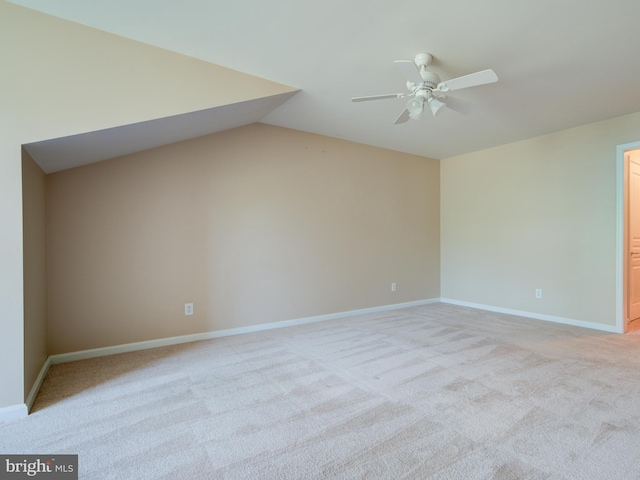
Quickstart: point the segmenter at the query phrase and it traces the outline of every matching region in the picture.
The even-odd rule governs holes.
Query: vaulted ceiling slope
[[[246,73],[301,88],[302,92],[264,117],[263,122],[440,159],[639,111],[640,48],[637,21],[640,16],[640,3],[627,0],[527,0],[523,1],[491,0],[414,1],[410,0],[325,0],[321,2],[293,2],[289,0],[263,0],[160,2],[153,0],[13,0],[20,5]],[[411,59],[420,51],[433,54],[432,70],[445,80],[489,68],[498,73],[499,82],[456,92],[455,97],[472,107],[467,116],[447,109],[435,118],[425,115],[422,120],[392,125],[407,101],[400,98],[353,104],[350,97],[404,91],[404,79],[392,64],[397,59]]]
[[[165,117],[142,122],[30,143],[23,145],[33,159],[37,161],[45,173],[51,173],[129,154],[258,122],[262,118],[298,92],[294,91],[193,112]]]
[[[102,31],[11,4],[0,0],[0,57],[4,74],[0,78],[0,110],[10,123],[6,126],[16,134],[4,133],[23,146],[47,173],[98,161],[255,122],[297,93],[298,89]]]

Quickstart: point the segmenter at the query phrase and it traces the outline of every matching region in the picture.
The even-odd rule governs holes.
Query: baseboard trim
[[[24,418],[28,416],[28,409],[26,404],[18,404],[12,406],[0,408],[0,423],[8,421],[13,420]]]
[[[401,303],[315,316],[257,325],[152,340],[54,355],[48,357],[39,374],[24,404],[0,409],[0,421],[25,417],[31,409],[48,371],[51,365],[92,358],[136,351],[230,336],[288,327],[392,310],[438,303],[445,303],[499,313],[599,330],[612,333],[621,333],[616,326],[611,326],[560,317],[493,306],[446,298],[433,298],[423,300]]]
[[[38,393],[47,374],[52,363],[51,357],[48,357],[44,363],[35,382],[34,383],[26,399],[26,405],[29,413],[32,408]]]
[[[110,355],[193,342],[262,331],[338,319],[353,316],[424,305],[441,302],[440,298],[429,299],[381,306],[342,312],[301,318],[276,322],[222,330],[159,339],[118,345],[54,355],[49,357],[50,365]]]
[[[616,325],[606,325],[566,318],[524,311],[516,310],[493,306],[446,298],[441,298],[440,302],[461,306],[499,313],[501,313],[529,318],[563,324],[598,330],[613,333],[622,333]]]

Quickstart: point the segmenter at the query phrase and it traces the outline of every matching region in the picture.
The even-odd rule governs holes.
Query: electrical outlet
[[[394,292],[397,290],[397,287],[395,282],[391,284],[391,291]]]
[[[185,303],[184,306],[184,312],[185,316],[189,316],[194,314],[194,304],[192,303]]]
[[[535,292],[535,296],[537,299],[541,299],[542,297],[542,289],[536,289]]]

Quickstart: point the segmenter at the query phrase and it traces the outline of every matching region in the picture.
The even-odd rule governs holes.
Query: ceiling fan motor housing
[[[431,89],[435,89],[440,82],[440,77],[436,74],[427,70],[421,69],[420,74],[426,87],[428,87]]]

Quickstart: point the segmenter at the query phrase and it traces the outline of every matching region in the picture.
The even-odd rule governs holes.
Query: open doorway
[[[618,278],[617,282],[618,298],[618,315],[617,324],[620,332],[640,331],[640,142],[618,146],[618,187]]]

